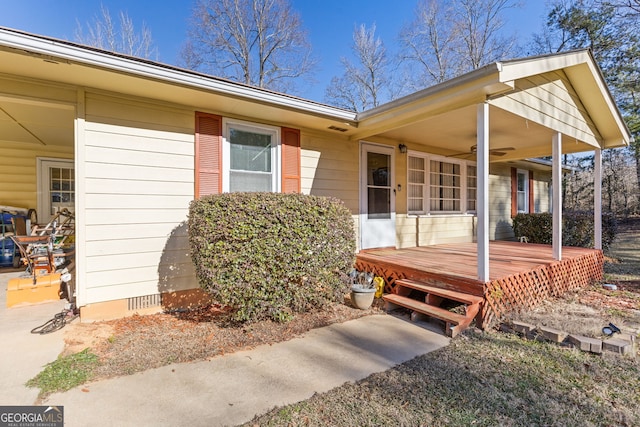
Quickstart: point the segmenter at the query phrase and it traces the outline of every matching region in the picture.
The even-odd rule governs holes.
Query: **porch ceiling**
[[[377,136],[407,144],[411,147],[424,146],[424,149],[434,153],[459,158],[474,159],[476,154],[471,152],[471,147],[476,145],[476,105],[471,105],[434,116],[381,133]],[[520,116],[494,106],[490,106],[490,149],[494,150],[509,147],[514,149],[500,152],[504,155],[492,155],[490,161],[497,162],[545,156],[551,155],[553,130]],[[564,135],[562,153],[574,153],[594,150],[593,146]]]
[[[42,102],[16,97],[0,96],[0,141],[24,144],[32,144],[48,146],[65,146],[72,145],[74,140],[74,129],[75,109],[70,105]]]

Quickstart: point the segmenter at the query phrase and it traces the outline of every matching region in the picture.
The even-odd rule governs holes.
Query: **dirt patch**
[[[613,291],[603,288],[602,284],[597,284],[591,287],[567,294],[560,298],[547,301],[535,308],[522,313],[512,313],[506,320],[518,320],[540,326],[545,326],[576,334],[597,338],[603,338],[602,328],[611,322],[627,334],[640,336],[640,237],[640,218],[633,218],[620,223],[617,236],[612,246],[605,256],[605,283],[616,285],[617,290]]]
[[[65,329],[64,336],[65,347],[62,356],[77,353],[87,348],[94,348],[100,343],[110,339],[114,333],[114,328],[111,324],[103,322],[87,323],[81,323],[77,321],[67,325]]]
[[[358,310],[350,306],[350,302],[347,297],[344,304],[335,304],[320,312],[300,314],[288,323],[266,321],[249,324],[238,324],[231,321],[229,314],[218,306],[213,305],[190,311],[133,316],[115,320],[88,324],[72,324],[66,332],[64,354],[76,353],[88,347],[100,358],[101,363],[93,373],[94,380],[126,375],[168,364],[201,360],[265,344],[271,344],[291,339],[312,329],[369,315],[382,313],[382,300],[377,300],[369,310]]]
[[[603,338],[602,328],[611,322],[621,329],[623,333],[636,336],[640,336],[640,292],[625,290],[609,291],[604,289],[599,284],[591,287],[567,294],[560,298],[546,301],[533,309],[512,314],[507,317],[507,321],[517,320],[539,326],[544,326],[564,331],[571,334],[576,334],[596,338]]]

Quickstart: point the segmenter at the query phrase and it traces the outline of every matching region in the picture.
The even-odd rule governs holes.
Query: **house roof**
[[[598,145],[604,148],[624,146],[632,139],[609,92],[599,69],[590,52],[585,50],[493,63],[459,77],[423,90],[360,114],[308,100],[230,81],[160,63],[104,51],[70,42],[0,27],[0,72],[72,87],[87,87],[181,104],[198,109],[261,121],[324,131],[331,129],[344,140],[381,139],[423,145],[443,154],[465,150],[475,143],[475,105],[488,101],[491,106],[492,147],[519,146],[506,157],[522,158],[546,155],[550,149],[550,135],[555,132],[566,132],[567,141],[562,152],[589,150]],[[566,86],[577,94],[576,105],[591,127],[587,132],[570,132],[562,125],[542,115],[515,114],[504,106],[511,94],[522,90],[522,82],[532,77],[560,73]],[[18,104],[24,109],[28,103],[15,101],[0,92],[0,107],[7,111]],[[540,101],[530,97],[516,100],[531,105]],[[522,127],[523,117],[526,121],[526,129]]]

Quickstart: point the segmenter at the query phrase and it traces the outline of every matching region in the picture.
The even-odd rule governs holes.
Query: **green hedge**
[[[191,252],[200,286],[216,301],[233,309],[235,321],[254,321],[268,318],[279,321],[289,321],[294,314],[320,308],[333,301],[341,301],[348,290],[346,274],[353,266],[355,255],[355,232],[351,213],[340,200],[299,194],[257,193],[226,193],[204,197],[191,203],[189,215],[189,236]]]
[[[593,212],[569,212],[563,214],[562,240],[564,246],[594,247],[594,219]],[[537,213],[533,214],[519,214],[513,218],[513,228],[516,239],[525,235],[530,243],[552,244],[552,233],[553,229],[551,213]],[[615,217],[609,214],[603,214],[602,219],[603,228],[602,237],[603,248],[608,249],[616,234],[617,227]]]

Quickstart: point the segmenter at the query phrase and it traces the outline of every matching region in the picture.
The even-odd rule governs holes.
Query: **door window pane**
[[[391,218],[391,177],[389,173],[390,169],[391,156],[379,153],[369,152],[367,155],[367,176],[368,192],[367,196],[368,210],[368,219],[387,219]]]
[[[390,186],[390,181],[391,177],[389,176],[390,164],[390,156],[378,153],[368,153],[367,169],[368,185],[379,186]]]
[[[371,186],[368,190],[368,219],[387,219],[391,218],[391,208],[390,189],[380,188],[373,188]]]

